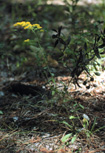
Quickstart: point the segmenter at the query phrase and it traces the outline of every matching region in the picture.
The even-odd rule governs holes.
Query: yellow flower
[[[29,42],[31,40],[27,39],[25,40],[23,41],[25,42]]]
[[[30,25],[32,23],[29,22],[27,22],[25,23]]]
[[[41,25],[37,24],[34,24],[31,26],[36,26],[36,27]]]
[[[83,118],[83,124],[86,124],[87,123],[87,119],[85,118]]]
[[[24,28],[25,29],[30,29],[35,28],[37,29],[35,30],[40,29],[40,32],[43,32],[44,31],[40,25],[38,24],[31,24],[31,23],[27,21],[28,22],[22,21],[20,22],[18,22],[13,25],[14,27],[19,26]]]
[[[19,22],[18,22],[13,25],[14,26],[19,26]]]
[[[26,25],[25,24],[24,29],[31,29],[32,27],[32,25]]]
[[[19,24],[24,27],[26,24],[26,23],[27,22],[23,21]]]
[[[30,29],[32,26],[30,22],[21,21],[23,22],[18,22],[13,25],[13,26],[17,27],[15,26],[20,26],[25,28],[23,29]]]
[[[42,27],[38,24],[34,24],[31,26],[38,28],[36,29],[41,29]]]
[[[42,30],[41,28],[40,32],[44,32],[43,28]]]

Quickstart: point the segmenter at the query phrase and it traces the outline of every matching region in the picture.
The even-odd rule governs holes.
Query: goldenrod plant
[[[40,43],[41,39],[40,41],[40,32],[44,32],[44,30],[40,24],[32,24],[28,21],[20,21],[22,22],[18,22],[13,25],[15,28],[23,28],[23,30],[27,30],[27,31],[30,37],[31,33],[31,32],[35,35],[35,39],[32,39],[28,38],[24,40],[24,45],[28,46],[30,48],[31,52],[29,54],[33,57],[35,57],[36,62],[39,66],[43,64],[45,61],[45,52],[43,48]]]
[[[29,29],[33,31],[39,30],[40,28],[40,31],[44,31],[40,25],[38,24],[32,24],[29,22],[21,21],[23,22],[18,22],[13,25],[15,27],[19,26],[24,28],[25,29]]]

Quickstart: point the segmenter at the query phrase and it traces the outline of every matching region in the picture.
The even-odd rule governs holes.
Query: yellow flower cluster
[[[31,26],[38,28],[38,29],[42,29],[42,27],[38,24],[34,24]]]
[[[30,41],[31,40],[27,39],[23,41],[26,43]]]
[[[39,31],[44,31],[40,25],[38,24],[32,24],[29,22],[21,21],[23,22],[18,22],[13,25],[14,27],[19,26],[23,27],[25,29],[31,29],[35,28],[38,29],[42,29]]]
[[[14,27],[19,26],[24,27],[24,29],[31,29],[32,26],[30,22],[21,21],[23,22],[18,22],[14,24]]]

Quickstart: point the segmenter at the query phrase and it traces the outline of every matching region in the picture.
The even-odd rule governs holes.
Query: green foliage
[[[64,143],[68,141],[68,140],[72,135],[72,133],[68,134],[67,134],[60,140]]]
[[[96,118],[94,119],[93,123],[91,123],[89,118],[86,114],[83,114],[83,120],[80,120],[80,117],[70,116],[69,117],[70,121],[71,119],[71,124],[67,123],[69,122],[64,121],[60,122],[65,125],[68,130],[69,132],[70,130],[70,133],[65,135],[66,136],[63,136],[61,140],[62,140],[63,143],[66,143],[71,140],[71,143],[75,143],[74,142],[79,136],[79,135],[83,134],[85,138],[85,135],[87,139],[93,135],[95,133],[100,130],[105,128],[105,126],[101,127],[97,129],[95,129],[96,123],[97,125]],[[81,129],[80,127],[77,127],[75,120],[76,119],[78,119],[82,125]],[[91,127],[90,125],[91,124]]]
[[[96,69],[96,65],[97,67],[98,65],[97,59],[100,59],[102,54],[104,54],[105,43],[105,28],[102,26],[104,22],[102,21],[98,21],[91,24],[92,23],[87,23],[88,20],[88,19],[84,17],[83,21],[88,24],[87,25],[81,29],[77,24],[74,25],[76,22],[76,20],[80,20],[78,17],[78,19],[74,17],[73,20],[73,24],[71,21],[71,26],[74,30],[74,32],[70,31],[72,32],[67,36],[64,37],[64,33],[63,35],[62,32],[63,27],[59,26],[57,30],[55,29],[52,30],[57,34],[53,34],[52,37],[55,41],[54,47],[59,47],[59,50],[63,53],[62,60],[66,68],[70,70],[70,74],[73,78],[74,81],[73,82],[80,87],[79,83],[78,82],[78,78],[83,71],[84,71],[91,77],[92,77],[90,72],[91,72],[92,69]],[[70,59],[72,63],[72,67],[70,68],[68,68],[68,67],[64,61],[65,57],[71,58]],[[75,3],[75,7],[74,8],[76,7],[78,1],[71,1]],[[73,9],[74,15],[77,9]],[[59,43],[61,44],[60,47],[58,45]],[[94,72],[94,74],[97,74],[97,72]],[[69,17],[72,18],[72,17],[73,16]],[[88,28],[91,27],[91,29]],[[70,10],[69,11],[70,13]],[[77,29],[79,30],[76,30]]]
[[[29,62],[33,64],[32,70],[36,64],[39,69],[43,68],[45,75],[49,84],[51,92],[53,98],[48,101],[51,107],[60,105],[56,103],[60,100],[62,107],[69,116],[67,120],[65,118],[61,119],[64,121],[57,121],[66,128],[67,132],[61,139],[62,143],[67,145],[69,141],[72,145],[81,134],[88,139],[95,133],[104,128],[105,126],[96,129],[96,117],[93,122],[85,113],[81,116],[77,115],[84,110],[84,106],[77,102],[70,106],[70,111],[68,107],[69,98],[67,97],[68,89],[65,84],[61,83],[63,87],[62,91],[59,90],[56,83],[55,76],[54,72],[51,71],[49,65],[52,60],[48,61],[49,54],[57,56],[57,60],[63,67],[63,68],[68,70],[69,74],[72,78],[71,82],[79,86],[78,79],[81,73],[85,71],[88,77],[83,82],[83,86],[84,84],[88,90],[90,88],[90,84],[94,81],[94,74],[98,76],[100,75],[101,56],[104,59],[105,41],[105,22],[101,20],[105,17],[105,5],[102,5],[100,11],[98,6],[97,14],[93,13],[93,15],[91,11],[83,11],[81,14],[81,8],[77,5],[80,0],[64,0],[66,6],[65,10],[67,14],[62,17],[62,14],[58,20],[59,14],[63,13],[63,8],[57,9],[56,13],[55,13],[56,7],[48,6],[45,10],[43,4],[46,4],[46,0],[34,1],[34,5],[27,3],[20,10],[20,4],[12,5],[11,12],[12,20],[12,24],[18,21],[23,21],[23,17],[25,23],[20,24],[19,27],[12,27],[11,34],[9,42],[0,42],[0,51],[3,61],[6,57],[7,63],[9,58],[13,59],[17,67],[24,67],[24,63]],[[41,23],[42,27],[38,24],[33,29],[33,23]],[[53,24],[54,20],[57,21],[59,26]],[[28,25],[23,26],[28,20],[29,19],[31,23],[27,23]],[[0,30],[2,31],[3,26],[0,26]],[[49,79],[46,70],[50,75]],[[0,115],[4,114],[0,110]],[[24,17],[24,11],[27,15]],[[58,117],[58,114],[54,114],[54,115]],[[52,43],[54,43],[54,49],[52,44]],[[100,13],[102,8],[102,14]],[[6,46],[9,46],[7,50]],[[33,58],[33,61],[29,60]],[[53,20],[54,14],[55,18]],[[99,21],[96,19],[99,18]],[[92,19],[96,16],[96,18]]]
[[[64,0],[65,3],[68,8],[70,13],[71,13],[72,17],[72,21],[75,16],[75,11],[77,7],[77,2],[78,4],[79,0]]]
[[[16,33],[20,27],[21,29],[22,27],[22,31],[26,31],[26,32],[29,36],[29,38],[31,34],[32,35],[36,38],[34,39],[32,39],[32,40],[28,38],[29,39],[23,40],[21,45],[22,45],[24,49],[28,47],[29,53],[27,54],[31,56],[29,57],[34,57],[35,60],[37,65],[40,66],[42,66],[46,61],[45,57],[46,58],[45,52],[40,42],[41,42],[41,35],[43,31],[44,33],[44,31],[40,25],[38,24],[32,24],[29,22],[21,21],[23,22],[16,22],[18,23],[14,24],[14,27],[18,27],[17,30],[17,31],[15,30]],[[16,49],[19,47],[20,47],[20,42],[18,47],[15,46],[15,50]],[[25,61],[29,60],[24,57],[24,59],[26,59]]]
[[[52,37],[55,41],[54,47],[58,47],[59,51],[62,55],[63,56],[58,58],[59,62],[63,63],[63,66],[70,71],[70,75],[72,76],[73,80],[74,83],[80,87],[78,80],[79,75],[84,71],[91,77],[92,77],[90,72],[94,70],[94,69],[97,71],[97,67],[98,63],[95,61],[99,58],[104,54],[104,50],[105,44],[104,45],[105,35],[105,30],[104,25],[105,23],[102,21],[95,21],[91,24],[91,12],[88,12],[84,11],[84,14],[81,14],[81,8],[77,5],[79,1],[80,0],[64,0],[66,7],[67,17],[68,21],[71,20],[69,24],[66,20],[68,27],[65,28],[68,34],[64,35],[63,33],[64,27],[60,26],[59,25],[58,29],[53,29],[54,34],[52,34]],[[48,34],[48,30],[43,34],[31,29],[25,29],[28,31],[24,31],[23,29],[14,29],[11,44],[14,45],[14,51],[17,50],[28,50],[29,54],[34,57],[38,66],[46,65],[45,63],[48,55],[46,51],[46,47],[48,49],[47,50],[52,47],[50,42],[44,42],[43,39],[44,36],[48,37],[47,32]],[[40,6],[44,3],[41,1],[39,1],[34,3],[35,8],[27,2],[27,3],[23,6],[27,8],[29,15],[31,11],[31,17],[37,18],[38,14],[33,11],[38,7],[36,6]],[[20,10],[19,12],[20,14],[15,14],[14,10],[12,13],[14,17],[12,18],[17,18],[17,15],[18,15],[18,21],[22,21],[22,15]],[[26,43],[23,42],[24,38],[23,39],[23,34],[27,35],[30,40],[30,41]],[[16,3],[16,6],[13,5],[12,9],[15,10],[19,10],[19,5],[21,4]],[[70,58],[71,65],[73,66],[69,67],[68,68],[67,61],[64,60]],[[49,41],[49,38],[45,38],[45,40]],[[47,21],[45,25],[47,25],[49,21]],[[16,33],[18,33],[18,36],[16,36]],[[14,37],[16,37],[16,42],[14,38]],[[93,73],[97,75],[97,72]],[[45,18],[44,20],[43,24],[45,22]],[[44,43],[42,47],[42,45],[43,41]],[[44,1],[45,5],[46,1]],[[85,26],[81,26],[81,25],[81,24]],[[26,59],[27,57],[23,58]]]

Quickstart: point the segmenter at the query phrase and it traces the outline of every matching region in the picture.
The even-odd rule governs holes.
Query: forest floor
[[[82,73],[79,78],[79,83],[81,86],[81,88],[77,87],[72,83],[70,83],[71,78],[68,71],[61,65],[55,67],[51,66],[51,71],[55,74],[54,81],[53,80],[49,82],[43,76],[43,69],[32,65],[26,65],[17,71],[14,63],[16,59],[19,54],[17,51],[15,55],[11,53],[12,47],[8,47],[9,53],[7,53],[6,48],[2,49],[2,43],[0,55],[4,50],[5,54],[1,56],[0,67],[0,153],[74,153],[105,153],[105,88],[105,72],[103,71],[100,72],[100,76],[94,76],[94,81],[90,84],[90,88],[88,89],[83,85],[83,81],[86,77],[85,73]],[[0,40],[6,41],[6,45],[10,45],[11,37],[11,24],[7,22],[9,22],[8,13],[6,14],[4,26],[2,26],[2,31],[3,37],[0,36]],[[83,128],[83,114],[89,117],[87,128]],[[66,135],[71,133],[71,136],[64,142],[62,138]],[[70,121],[70,116],[77,117]],[[10,52],[13,56],[8,56]],[[66,86],[68,89],[63,90]],[[69,125],[63,123],[65,122],[69,124]],[[72,143],[74,137],[75,141]],[[53,79],[51,76],[49,78]],[[4,11],[4,8],[1,10]]]

